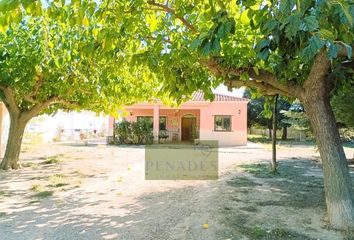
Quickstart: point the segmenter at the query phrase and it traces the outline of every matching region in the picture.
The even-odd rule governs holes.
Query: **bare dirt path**
[[[296,146],[292,148],[280,147],[279,154],[281,171],[285,174],[275,178],[264,173],[264,165],[253,165],[259,163],[269,162],[270,150],[254,143],[246,147],[221,148],[219,154],[220,179],[216,181],[144,181],[144,147],[78,146],[50,144],[27,149],[22,154],[26,167],[17,171],[0,172],[0,239],[138,239],[208,239],[212,240],[221,239],[344,239],[342,234],[325,228],[325,211],[323,199],[323,188],[321,184],[321,171],[318,165],[308,160],[319,158],[313,147]],[[350,155],[353,149],[348,149]]]

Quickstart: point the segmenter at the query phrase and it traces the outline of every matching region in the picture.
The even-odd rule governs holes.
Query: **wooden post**
[[[274,98],[273,114],[272,119],[272,126],[273,130],[272,139],[272,172],[275,173],[277,172],[276,152],[276,144],[277,126],[277,113],[278,97],[278,93]]]

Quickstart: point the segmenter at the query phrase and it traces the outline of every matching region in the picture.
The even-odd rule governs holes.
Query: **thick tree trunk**
[[[339,134],[334,115],[328,97],[311,97],[306,97],[303,101],[304,106],[312,127],[316,136],[317,142],[323,165],[325,194],[327,209],[329,220],[332,227],[339,229],[354,228],[354,198],[348,165],[342,144],[341,143]]]
[[[10,114],[10,126],[6,149],[3,160],[0,164],[0,169],[8,170],[9,169],[16,169],[20,168],[19,159],[19,155],[20,153],[22,140],[25,128],[28,121],[26,121],[20,114],[19,116],[13,115]]]
[[[287,140],[287,127],[283,127],[282,131],[283,129],[282,134],[282,140]]]

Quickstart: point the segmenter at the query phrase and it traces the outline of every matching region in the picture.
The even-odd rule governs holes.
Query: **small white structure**
[[[86,138],[102,137],[107,136],[108,130],[108,117],[102,114],[98,116],[96,113],[88,111],[74,112],[66,112],[60,111],[54,115],[43,115],[33,118],[27,125],[24,136],[23,142],[42,142],[65,141],[77,141],[83,136]],[[6,108],[3,103],[0,103],[0,156],[2,156],[4,152],[9,131],[10,119]]]
[[[107,116],[97,114],[89,111],[73,112],[66,112],[60,111],[52,116],[45,115],[32,119],[26,128],[26,132],[32,132],[43,133],[43,142],[60,141],[65,141],[80,140],[80,134],[86,137],[93,137],[106,136],[108,128]]]

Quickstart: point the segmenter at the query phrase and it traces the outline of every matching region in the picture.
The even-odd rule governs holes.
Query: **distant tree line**
[[[313,140],[314,138],[311,128],[310,123],[303,106],[298,100],[289,100],[283,97],[279,97],[277,110],[277,122],[278,130],[282,131],[281,140],[287,140],[288,136],[288,128],[292,126],[295,130],[304,131],[307,139]],[[354,100],[354,85],[350,88],[340,89],[333,93],[330,101],[335,113],[337,123],[341,131],[342,139],[347,140],[354,140],[354,105],[352,101]],[[268,135],[270,139],[272,135],[272,117],[271,110],[273,107],[268,98],[263,96],[252,98],[252,94],[250,90],[246,90],[243,97],[252,99],[248,106],[248,128],[257,127],[268,129]]]

